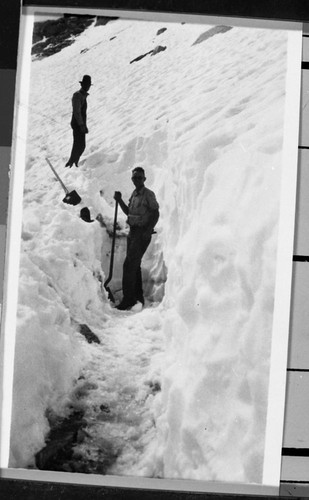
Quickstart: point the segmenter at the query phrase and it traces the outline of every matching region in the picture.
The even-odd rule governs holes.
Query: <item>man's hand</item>
[[[117,202],[121,202],[122,198],[122,196],[121,192],[117,191],[116,190],[114,194],[114,198]]]
[[[80,129],[82,133],[86,134],[88,133],[88,129],[83,123],[81,126],[80,124]]]
[[[121,192],[117,191],[115,191],[114,195],[114,199],[118,202],[123,212],[128,216],[129,212],[129,208],[125,203],[122,198],[122,196]]]
[[[147,227],[149,228],[146,228],[142,235],[142,238],[145,240],[151,239],[152,234],[153,232],[153,228],[151,227]]]

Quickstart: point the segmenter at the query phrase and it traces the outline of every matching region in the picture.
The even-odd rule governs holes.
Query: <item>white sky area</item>
[[[189,24],[121,19],[100,27],[91,26],[68,47],[53,56],[31,62],[29,97],[19,100],[18,112],[28,111],[25,159],[13,167],[24,172],[21,253],[16,265],[19,272],[9,468],[35,468],[34,455],[43,448],[50,428],[47,415],[67,416],[70,409],[81,409],[87,422],[87,437],[75,447],[76,454],[97,464],[90,472],[115,477],[136,477],[190,482],[190,488],[212,489],[220,485],[279,487],[292,244],[296,176],[297,134],[290,134],[295,162],[290,163],[288,183],[284,158],[287,121],[297,130],[297,120],[286,119],[287,107],[291,101],[288,74],[289,40],[288,31],[235,26],[201,41],[200,37],[214,28],[211,24]],[[121,312],[113,308],[102,285],[109,270],[111,239],[109,234],[114,216],[113,192],[120,189],[126,202],[132,191],[131,169],[138,164],[146,169],[146,186],[154,191],[160,206],[160,219],[142,264],[146,303],[143,311]],[[90,74],[93,82],[88,98],[88,143],[78,169],[63,168],[71,151],[71,98],[84,74]],[[124,214],[120,211],[113,280],[110,284],[118,302],[121,298],[121,279],[127,229]],[[78,192],[83,202],[75,207],[63,203],[64,192],[45,161],[48,156],[67,187]],[[106,228],[97,221],[87,224],[78,217],[81,207],[88,206],[93,219],[101,212]],[[281,240],[282,188],[288,205],[285,228],[287,239]],[[282,303],[276,292],[278,272],[287,269]],[[89,344],[80,332],[80,325],[87,325],[101,342]],[[277,301],[285,310],[283,329],[276,333]],[[270,386],[278,396],[278,406],[267,414]],[[272,377],[274,348],[282,354],[274,384]],[[298,107],[297,89],[291,102]],[[147,52],[151,53],[139,61],[129,63]],[[265,449],[272,457],[265,465]],[[158,46],[166,48],[159,53],[152,52]],[[110,461],[103,467],[107,453]],[[269,448],[269,431],[273,439]]]

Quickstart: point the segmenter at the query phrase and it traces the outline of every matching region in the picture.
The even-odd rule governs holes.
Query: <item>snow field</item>
[[[258,483],[262,481],[269,361],[272,328],[283,130],[287,36],[286,32],[234,27],[194,45],[211,26],[119,20],[97,27],[91,26],[69,47],[47,59],[33,62],[29,106],[29,133],[24,200],[23,231],[12,430],[11,467],[32,467],[34,453],[43,447],[48,428],[45,412],[48,408],[59,414],[66,412],[70,402],[87,410],[89,436],[75,451],[102,465],[92,472],[153,477]],[[154,238],[142,264],[149,307],[138,314],[121,316],[111,309],[102,285],[108,271],[110,238],[97,221],[87,224],[78,218],[81,205],[89,206],[93,219],[100,211],[110,229],[113,218],[113,192],[119,189],[127,201],[132,189],[130,174],[134,165],[142,165],[146,171],[146,185],[155,192],[160,205],[160,218]],[[71,97],[84,73],[90,74],[93,82],[88,100],[88,144],[79,169],[63,169],[71,148]],[[83,201],[77,208],[61,203],[64,194],[44,160],[48,155],[70,189],[76,189]],[[88,346],[73,326],[85,322],[98,336],[102,344]],[[130,64],[133,59],[161,45],[167,50]],[[116,256],[114,286],[119,287],[121,272],[121,254]],[[119,213],[120,234],[125,231],[125,216]],[[90,388],[78,400],[76,394],[82,386]],[[162,27],[168,28],[160,35],[156,35]]]

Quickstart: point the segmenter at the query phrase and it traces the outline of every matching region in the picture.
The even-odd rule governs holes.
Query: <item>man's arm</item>
[[[84,122],[81,111],[82,105],[82,97],[80,93],[76,91],[73,95],[72,100],[73,114],[76,121],[78,125],[83,133],[87,133],[88,131],[85,123]]]
[[[153,230],[159,218],[159,209],[155,209],[150,212],[149,220],[147,224],[147,229],[149,229]]]
[[[114,199],[118,202],[123,212],[127,215],[129,214],[129,208],[124,202],[122,198],[122,196],[121,192],[117,191],[115,191],[114,195]]]
[[[159,209],[154,209],[149,212],[149,217],[146,225],[144,226],[143,237],[145,239],[151,238],[152,233],[153,235],[154,229],[154,228],[159,218]]]
[[[72,100],[72,105],[74,118],[75,118],[77,123],[79,126],[84,125],[85,125],[83,120],[81,112],[82,100],[81,96],[79,92],[75,92],[73,95]]]
[[[146,231],[146,236],[151,235],[155,226],[156,225],[160,215],[159,212],[159,205],[153,192],[148,190],[147,193],[148,214],[148,218],[147,223],[145,227]]]

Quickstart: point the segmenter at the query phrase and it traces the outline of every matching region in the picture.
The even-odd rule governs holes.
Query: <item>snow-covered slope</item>
[[[32,61],[25,185],[10,463],[11,467],[33,467],[35,453],[42,448],[49,428],[47,412],[65,416],[75,403],[80,374],[93,381],[83,408],[93,420],[101,403],[121,413],[121,431],[109,424],[94,431],[97,452],[117,441],[115,459],[107,473],[259,483],[262,479],[269,368],[274,300],[286,74],[287,32],[235,27],[227,28],[182,23],[144,22],[119,19],[102,26],[91,25],[71,46],[48,58]],[[132,190],[130,171],[136,164],[146,168],[147,186],[155,191],[161,210],[156,234],[143,262],[148,307],[133,316],[113,311],[102,284],[109,270],[110,235],[97,221],[87,224],[78,217],[81,206],[89,206],[93,219],[100,212],[109,227],[113,219],[113,192],[119,189],[127,200]],[[64,169],[71,147],[71,95],[78,87],[83,74],[90,74],[93,82],[88,99],[88,126],[87,147],[79,169]],[[79,192],[83,203],[75,207],[61,203],[64,194],[44,159],[48,155],[67,186]],[[119,288],[125,238],[120,239],[113,286]],[[86,323],[102,342],[88,345],[77,328]],[[119,213],[120,230],[125,233],[125,216]],[[84,443],[78,453],[92,453],[89,444]],[[125,418],[125,408],[129,408],[129,423]],[[132,398],[137,401],[135,410],[131,408]]]

